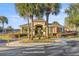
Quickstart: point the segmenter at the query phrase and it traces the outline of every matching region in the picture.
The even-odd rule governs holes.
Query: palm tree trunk
[[[47,26],[47,29],[46,30],[47,34],[46,35],[48,39],[49,35],[49,28],[48,24],[49,14],[47,14],[46,16],[47,24],[46,22]]]
[[[77,30],[77,28],[75,24],[74,23],[75,29],[76,32]]]
[[[31,26],[32,26],[31,29],[31,38],[33,41],[33,16],[31,16],[32,23]]]
[[[30,27],[29,20],[29,16],[28,18],[28,39],[30,39]]]
[[[77,28],[77,24],[76,27],[76,31],[78,32]]]
[[[2,23],[3,31],[4,34],[4,23]]]

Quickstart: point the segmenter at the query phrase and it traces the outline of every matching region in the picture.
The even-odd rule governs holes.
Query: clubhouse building
[[[39,34],[41,34],[41,35],[46,37],[48,34],[46,29],[47,27],[47,21],[43,20],[39,20],[35,19],[37,20],[33,20],[33,23],[31,20],[30,25],[30,36],[32,31],[33,35],[34,36],[35,36]],[[48,26],[49,30],[48,28],[49,32],[49,36],[53,36],[54,38],[54,36],[59,37],[61,37],[61,33],[64,31],[64,27],[57,22],[55,20],[53,23],[49,23]],[[28,26],[27,24],[23,24],[25,25],[20,25],[20,33],[27,33],[28,31],[27,32]],[[32,28],[32,26],[33,26],[33,27]]]
[[[63,36],[74,36],[77,35],[78,32],[77,31],[74,31],[74,28],[71,28],[69,26],[63,26],[56,21],[54,21],[53,23],[50,23],[48,24],[46,20],[38,20],[36,19],[36,20],[30,21],[30,23],[29,23],[29,27],[28,26],[27,24],[20,25],[20,29],[17,30],[13,30],[13,32],[10,32],[3,34],[3,36],[7,36],[8,37],[8,36],[12,38],[18,38],[18,37],[27,36],[28,35],[28,27],[30,31],[29,33],[31,37],[33,35],[33,37],[36,37],[36,36],[41,35],[42,37],[47,37],[48,36],[48,37],[54,38],[55,37],[55,38],[59,38]],[[47,30],[47,25],[48,25],[48,30]],[[48,31],[49,31],[49,35],[48,35]],[[29,27],[30,27],[30,28]],[[72,30],[71,30],[72,29]],[[7,32],[7,31],[6,31]],[[2,35],[2,34],[1,34]]]

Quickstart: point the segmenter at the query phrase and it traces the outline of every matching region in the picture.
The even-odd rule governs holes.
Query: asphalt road
[[[73,45],[71,46],[72,45],[62,46],[55,46],[51,45],[47,46],[39,46],[25,47],[19,47],[12,49],[8,50],[0,51],[0,56],[79,56],[79,44],[78,44],[74,46]],[[79,42],[78,41],[78,43],[79,43]],[[10,47],[9,46],[9,48],[10,48]]]

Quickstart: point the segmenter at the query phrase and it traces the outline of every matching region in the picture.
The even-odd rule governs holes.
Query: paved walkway
[[[8,47],[15,46],[15,47],[22,46],[31,46],[42,45],[47,45],[52,43],[20,43],[19,41],[15,41],[13,42],[7,43],[6,46],[10,46]]]
[[[19,41],[13,41],[15,42],[6,43],[6,44],[1,46],[0,48],[0,52],[1,51],[7,50],[14,49],[22,47],[30,47],[35,46],[39,46],[44,45],[42,46],[46,45],[50,45],[52,43],[19,43]]]

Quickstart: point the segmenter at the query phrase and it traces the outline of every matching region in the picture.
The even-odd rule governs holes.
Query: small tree
[[[13,32],[14,29],[10,26],[9,25],[6,29],[7,32]]]
[[[5,30],[4,29],[4,25],[5,23],[8,24],[8,20],[7,17],[3,16],[0,16],[0,23],[2,23],[3,30],[3,34]]]

